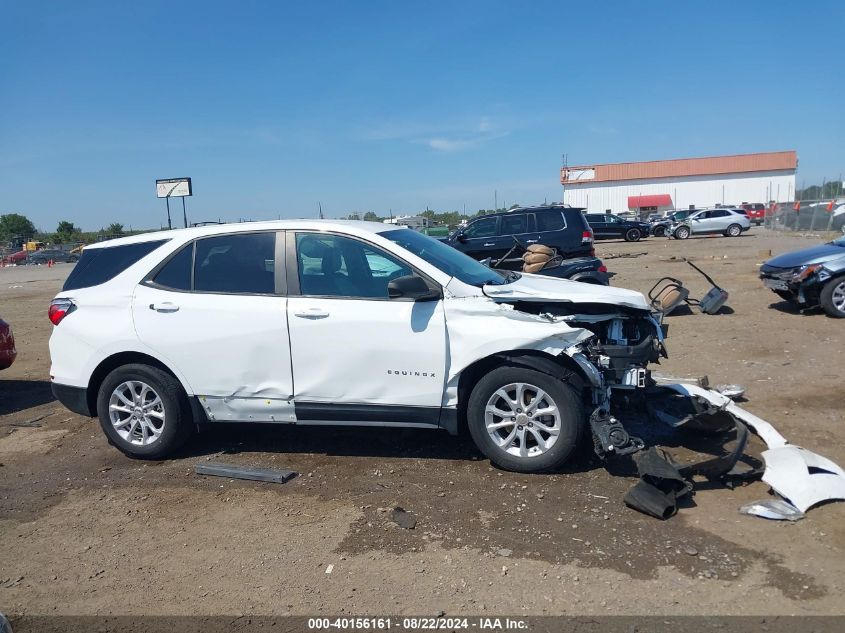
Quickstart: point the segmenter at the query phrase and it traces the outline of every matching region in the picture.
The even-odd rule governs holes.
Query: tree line
[[[466,214],[459,211],[446,211],[440,212],[428,209],[417,213],[401,214],[394,214],[391,216],[381,216],[372,211],[362,212],[364,213],[354,212],[342,217],[342,219],[381,222],[391,217],[395,217],[408,215],[425,217],[432,221],[434,225],[454,226],[459,225],[461,222],[470,220],[480,216],[505,211],[519,207],[519,204],[513,204],[506,208],[492,209],[480,209],[475,212],[470,214]]]
[[[91,243],[109,237],[119,237],[128,233],[122,224],[114,222],[98,231],[84,232],[72,222],[63,220],[58,223],[55,231],[49,232],[37,229],[32,221],[24,215],[16,213],[0,214],[0,243],[9,243],[13,246],[20,246],[25,242],[34,240],[54,244],[83,243]]]

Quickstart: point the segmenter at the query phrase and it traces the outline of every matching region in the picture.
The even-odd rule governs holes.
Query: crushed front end
[[[576,362],[590,382],[590,396],[593,409],[589,420],[594,440],[595,451],[602,458],[633,453],[645,447],[643,441],[629,434],[619,420],[611,414],[611,403],[615,395],[631,395],[632,391],[644,390],[655,385],[650,375],[649,364],[658,363],[661,357],[668,357],[665,345],[665,327],[658,322],[659,314],[648,310],[619,306],[612,307],[605,304],[542,303],[526,302],[515,304],[516,309],[534,313],[555,321],[563,321],[572,327],[577,327],[591,332],[594,336],[566,350],[566,354]]]

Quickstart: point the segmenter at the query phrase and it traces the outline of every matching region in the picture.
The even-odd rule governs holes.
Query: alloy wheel
[[[542,455],[554,446],[561,432],[561,416],[558,406],[548,394],[538,387],[528,383],[511,383],[496,390],[490,397],[485,408],[485,427],[491,439],[501,450],[518,457],[532,457]]]
[[[831,301],[836,310],[845,315],[845,280],[843,280],[834,287],[831,296]]]
[[[152,444],[160,438],[165,426],[165,413],[163,401],[151,386],[141,381],[127,381],[118,385],[113,391],[110,397],[108,406],[109,418],[115,430],[122,439],[131,444],[145,446]]]

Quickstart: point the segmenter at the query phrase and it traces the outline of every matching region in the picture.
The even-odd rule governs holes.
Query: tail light
[[[606,273],[608,272],[608,270],[606,266],[602,264],[598,269],[599,272]]]
[[[48,310],[48,316],[53,325],[57,325],[70,313],[75,310],[76,306],[70,299],[54,299],[51,303]]]
[[[593,232],[590,230],[586,230],[582,232],[582,243],[588,243],[593,241]]]

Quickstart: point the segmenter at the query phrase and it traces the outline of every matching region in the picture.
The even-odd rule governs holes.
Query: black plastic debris
[[[763,474],[761,469],[740,467],[738,463],[746,447],[749,433],[747,427],[737,419],[732,419],[737,434],[735,447],[721,455],[683,466],[678,466],[667,452],[651,447],[634,457],[640,480],[625,496],[624,501],[631,508],[660,519],[668,519],[677,513],[678,500],[689,494],[694,494],[693,476],[701,476],[712,482],[718,482],[732,489],[737,482],[756,480]],[[723,430],[723,421],[711,411],[705,411],[701,416],[705,420],[695,420],[705,428]]]
[[[639,482],[626,494],[624,501],[628,506],[641,512],[660,519],[668,519],[677,513],[678,500],[692,492],[693,488],[692,484],[685,479],[671,462],[669,456],[654,447],[648,449],[634,456],[640,478]]]
[[[295,471],[280,469],[266,469],[245,467],[219,463],[196,464],[194,468],[197,474],[223,477],[237,479],[260,481],[274,483],[285,483],[297,475]]]
[[[398,506],[391,511],[390,518],[396,524],[405,529],[414,529],[416,525],[416,517],[411,513]]]

